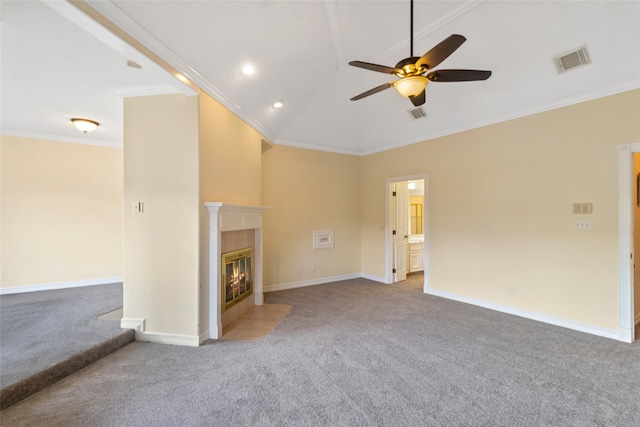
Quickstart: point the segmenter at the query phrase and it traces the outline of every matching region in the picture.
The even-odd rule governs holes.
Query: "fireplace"
[[[262,214],[268,208],[259,206],[241,205],[218,202],[206,202],[205,206],[209,213],[209,220],[207,281],[209,329],[208,338],[217,339],[222,336],[223,323],[226,325],[255,305],[263,305],[262,278],[263,253],[262,248]],[[227,293],[227,281],[231,279],[230,294]]]
[[[223,312],[253,294],[253,248],[250,247],[222,254],[221,261],[221,271],[222,275],[221,282],[222,301],[221,308]]]

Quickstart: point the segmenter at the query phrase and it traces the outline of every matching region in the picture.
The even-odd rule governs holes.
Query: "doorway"
[[[632,284],[631,311],[633,315],[632,333],[631,338],[635,341],[640,321],[640,260],[636,260],[636,254],[640,254],[640,152],[632,151],[633,162],[632,173],[633,187],[632,198],[633,220],[633,239],[632,243],[633,257],[631,280]]]
[[[630,343],[635,340],[636,320],[639,320],[640,304],[634,304],[640,293],[639,283],[634,280],[634,264],[638,263],[640,269],[640,261],[634,261],[638,252],[634,251],[635,234],[640,232],[634,225],[639,196],[637,191],[638,181],[638,175],[634,169],[634,153],[640,153],[640,142],[628,144],[621,144],[618,151],[619,181],[619,252],[619,340]]]
[[[428,265],[428,232],[427,173],[386,179],[386,224],[385,229],[386,253],[385,272],[386,282],[390,284],[405,281],[408,274],[423,272],[423,281],[422,286],[423,292],[428,293],[429,274]]]

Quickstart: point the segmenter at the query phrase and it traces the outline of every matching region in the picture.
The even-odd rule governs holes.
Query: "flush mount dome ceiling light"
[[[273,108],[278,109],[283,107],[283,102],[281,101],[277,101],[273,104]]]
[[[78,129],[86,134],[88,132],[94,131],[99,125],[99,123],[95,121],[87,119],[79,118],[72,118],[71,121],[74,126]]]

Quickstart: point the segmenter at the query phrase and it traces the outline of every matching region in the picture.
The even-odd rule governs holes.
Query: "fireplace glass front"
[[[245,248],[238,250],[225,253],[221,255],[222,278],[221,282],[222,286],[222,310],[223,312],[230,307],[253,294],[253,248]]]

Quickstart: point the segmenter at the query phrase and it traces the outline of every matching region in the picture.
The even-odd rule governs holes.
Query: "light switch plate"
[[[137,202],[133,203],[133,212],[136,213],[143,213],[144,211],[144,206],[143,202]]]
[[[593,212],[593,204],[591,203],[574,203],[572,206],[573,214],[592,214]]]

